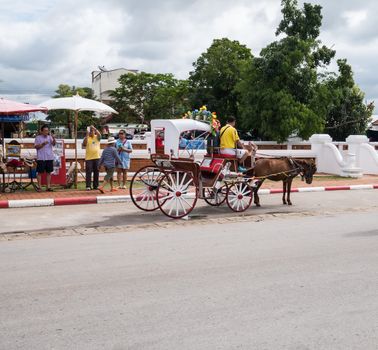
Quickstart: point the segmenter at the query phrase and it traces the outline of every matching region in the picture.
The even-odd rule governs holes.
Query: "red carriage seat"
[[[217,154],[216,153],[215,158],[230,159],[237,159],[236,155],[224,154]]]
[[[205,158],[202,163],[200,167],[201,172],[205,172],[214,174],[218,174],[221,170],[223,166],[223,159],[211,158]]]
[[[210,154],[205,154],[204,158],[224,159],[237,159],[236,155],[227,154],[223,154],[217,153],[212,155]]]

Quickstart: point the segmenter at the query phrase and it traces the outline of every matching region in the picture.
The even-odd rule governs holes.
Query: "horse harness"
[[[287,157],[288,160],[291,165],[295,167],[291,171],[293,172],[299,170],[299,172],[298,172],[301,177],[301,181],[304,181],[305,175],[305,171],[304,167],[300,164],[294,159],[291,157]]]
[[[301,175],[301,180],[304,181],[305,174],[305,170],[303,166],[296,161],[291,157],[283,157],[280,159],[287,159],[289,163],[293,168],[287,171],[280,172],[259,177],[254,177],[257,179],[265,179],[271,176],[283,175],[284,176],[288,179],[289,178],[293,178],[299,174]]]

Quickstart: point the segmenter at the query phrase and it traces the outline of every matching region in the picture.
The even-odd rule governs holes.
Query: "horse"
[[[247,172],[246,176],[254,176],[258,181],[257,185],[254,190],[254,202],[256,206],[260,206],[258,191],[261,186],[266,179],[283,182],[283,194],[282,198],[283,204],[293,205],[290,199],[291,186],[293,179],[300,174],[303,182],[304,178],[307,184],[311,184],[313,179],[313,174],[317,171],[314,159],[296,159],[288,157],[283,157],[281,158],[266,158],[257,160],[255,167]]]

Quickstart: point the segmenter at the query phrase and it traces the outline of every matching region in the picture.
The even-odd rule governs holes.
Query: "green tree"
[[[228,116],[233,115],[237,117],[239,113],[238,108],[238,94],[235,88],[241,77],[241,69],[244,63],[251,63],[252,59],[252,55],[250,49],[236,41],[232,41],[226,38],[215,39],[210,47],[193,63],[194,71],[190,72],[189,80],[191,87],[191,100],[192,106],[208,105],[209,109],[217,112],[221,120]]]
[[[328,91],[328,107],[325,130],[334,140],[345,140],[346,137],[352,134],[365,134],[374,109],[374,103],[366,104],[364,101],[365,95],[354,82],[352,69],[345,59],[337,61],[339,73],[338,76],[330,75],[324,84]]]
[[[275,35],[283,35],[283,38],[272,43],[262,50],[259,57],[255,58],[250,65],[245,66],[243,70],[243,79],[238,85],[237,89],[241,96],[240,103],[242,122],[245,128],[257,128],[264,137],[283,142],[293,133],[303,138],[307,138],[312,134],[323,130],[326,115],[326,111],[318,100],[318,96],[322,91],[321,84],[318,79],[318,68],[324,69],[335,55],[334,51],[321,44],[318,38],[322,21],[321,6],[308,4],[304,4],[303,9],[299,9],[296,0],[282,0],[282,18]]]
[[[137,74],[129,73],[121,76],[119,80],[120,87],[116,88],[110,95],[115,98],[112,106],[120,113],[119,119],[125,121],[140,121],[144,122],[157,118],[173,118],[181,116],[189,107],[188,98],[188,81],[175,79],[172,74],[154,74],[142,72]]]

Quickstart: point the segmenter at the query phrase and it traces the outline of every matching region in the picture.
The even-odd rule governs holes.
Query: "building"
[[[94,92],[95,97],[102,102],[107,104],[112,101],[112,97],[110,95],[111,91],[115,90],[119,85],[118,81],[121,75],[129,73],[135,74],[139,71],[122,68],[119,68],[110,70],[106,70],[104,67],[100,67],[99,66],[100,70],[92,72],[92,88]]]
[[[376,131],[378,131],[378,115],[373,115],[372,118],[372,123],[370,125],[370,129]]]

